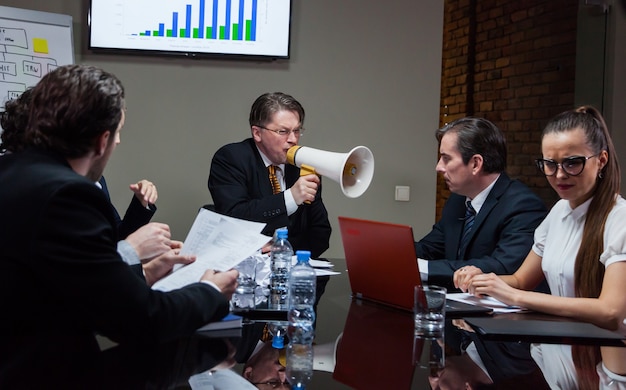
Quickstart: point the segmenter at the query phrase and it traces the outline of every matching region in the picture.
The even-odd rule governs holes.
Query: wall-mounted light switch
[[[408,186],[396,186],[395,189],[395,200],[398,201],[410,201],[410,187]]]

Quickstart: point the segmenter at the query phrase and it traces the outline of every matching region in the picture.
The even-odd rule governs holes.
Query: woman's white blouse
[[[585,219],[591,199],[575,209],[571,209],[567,200],[561,200],[555,204],[546,218],[535,231],[533,251],[542,258],[542,269],[553,295],[575,297],[574,284],[574,268],[576,256],[579,248],[585,223]],[[606,267],[616,262],[626,261],[626,200],[620,196],[618,196],[614,207],[609,214],[604,228],[604,250],[598,260]]]

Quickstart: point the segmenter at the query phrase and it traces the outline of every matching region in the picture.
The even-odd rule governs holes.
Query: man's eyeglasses
[[[559,167],[568,175],[573,176],[578,176],[583,172],[586,161],[591,158],[599,156],[598,154],[587,157],[583,156],[574,156],[563,159],[560,164],[550,159],[536,159],[537,166],[542,173],[547,176],[552,176],[556,174]]]
[[[273,389],[280,388],[286,386],[289,388],[289,382],[285,381],[286,382],[283,382],[279,380],[270,380],[270,381],[254,383],[251,383],[256,386],[261,385],[269,387]]]
[[[305,130],[303,127],[294,130],[278,129],[280,130],[270,129],[263,126],[257,125],[256,126],[256,127],[273,132],[279,135],[284,137],[287,136],[287,137],[292,133],[297,137],[298,137],[302,136]]]

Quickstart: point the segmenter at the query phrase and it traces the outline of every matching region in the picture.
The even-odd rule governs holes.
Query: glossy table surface
[[[484,337],[477,335],[471,327],[461,319],[447,319],[445,338],[436,340],[421,339],[414,336],[413,314],[377,304],[351,299],[348,276],[343,259],[332,259],[335,270],[342,274],[331,277],[319,302],[316,332],[316,344],[326,357],[315,355],[317,369],[314,373],[309,389],[413,389],[452,388],[456,385],[463,386],[468,377],[473,378],[475,388],[483,383],[490,383],[491,388],[516,389],[545,389],[549,388],[529,352],[529,342],[580,344],[624,345],[620,340],[591,338],[585,339],[584,335],[551,338],[537,335]],[[553,321],[570,324],[568,319],[534,313],[518,313],[479,317],[494,321],[503,320],[513,320],[525,323],[536,321]],[[480,369],[464,350],[468,345],[483,360],[484,370]],[[241,363],[234,369],[241,373],[244,367]],[[491,379],[482,375],[484,371],[488,372]]]
[[[502,340],[483,340],[465,323],[457,319],[447,319],[445,338],[429,340],[414,337],[413,314],[377,304],[352,299],[345,263],[342,259],[333,259],[334,269],[342,274],[330,277],[317,309],[315,359],[316,367],[308,389],[414,389],[451,388],[456,381],[460,386],[469,381],[475,386],[492,382],[489,388],[531,388],[535,390],[548,388],[541,373],[528,353],[528,344],[509,337]],[[237,375],[242,375],[252,360],[250,356],[258,342],[264,321],[256,319],[225,339],[214,333],[201,333],[187,339],[141,351],[115,347],[105,351],[107,365],[94,378],[108,378],[99,383],[110,383],[117,388],[189,388],[188,380],[189,376],[227,366]],[[482,370],[465,350],[468,345],[485,362]],[[279,352],[267,355],[276,370],[281,370],[278,361]],[[545,316],[537,315],[529,318],[545,319]],[[517,317],[509,315],[495,318],[513,318]],[[492,379],[484,375],[486,370]],[[272,388],[262,385],[258,388]],[[521,341],[534,341],[527,338]]]
[[[427,389],[437,385],[433,379],[444,372],[450,378],[455,378],[457,367],[473,366],[461,352],[457,344],[462,344],[465,332],[459,329],[459,323],[447,320],[446,338],[433,340],[414,338],[413,314],[374,303],[352,299],[347,271],[343,259],[332,259],[335,270],[342,274],[331,277],[320,300],[317,312],[315,370],[309,388],[314,389]],[[512,374],[497,372],[494,377],[502,379],[502,385],[496,384],[495,388],[547,388],[542,375],[528,356],[518,357],[514,354],[525,348],[518,342],[509,343],[489,342],[486,351],[495,350],[499,359],[500,350],[504,349],[510,359],[523,360],[522,364],[512,364]],[[244,364],[239,364],[233,369],[240,374],[244,371]],[[500,371],[506,371],[507,364],[502,364]],[[458,347],[449,348],[447,343]]]

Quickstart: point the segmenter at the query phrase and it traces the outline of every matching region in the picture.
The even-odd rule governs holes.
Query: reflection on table
[[[331,277],[318,309],[317,343],[332,348],[326,348],[326,370],[316,368],[310,388],[336,389],[401,388],[445,388],[454,383],[463,380],[480,388],[523,388],[548,389],[544,376],[530,354],[530,343],[547,340],[530,335],[496,338],[489,340],[474,333],[472,328],[459,321],[447,320],[445,337],[440,340],[416,339],[413,335],[412,314],[369,302],[351,300],[348,276],[344,271],[341,275]],[[493,321],[499,318],[520,320],[546,319],[571,323],[568,319],[529,313],[522,314],[494,316]],[[574,339],[565,336],[561,341],[553,337],[550,342],[585,344],[590,343],[606,344],[610,340],[588,340],[584,337]],[[343,271],[341,259],[332,259],[336,270]],[[336,367],[332,373],[327,368],[334,363]],[[336,351],[334,356],[329,351]]]
[[[466,384],[476,389],[487,385],[491,388],[548,388],[530,354],[528,344],[513,342],[484,342],[473,333],[459,327],[457,322],[447,321],[445,337],[435,339],[415,337],[412,314],[370,303],[357,300],[351,302],[341,342],[337,352],[337,364],[332,378],[355,389],[382,388],[413,389],[443,388],[466,388]]]
[[[348,278],[344,270],[341,275],[333,276],[322,285],[317,313],[316,342],[314,353],[314,373],[309,389],[444,389],[457,387],[517,389],[548,389],[543,375],[530,355],[529,343],[533,342],[532,338],[523,338],[523,342],[510,338],[488,340],[474,332],[470,326],[460,319],[447,319],[445,335],[437,340],[414,337],[414,323],[412,313],[369,302],[351,299]],[[64,383],[64,388],[172,388],[178,389],[263,388],[287,388],[284,363],[280,350],[272,347],[269,341],[262,342],[266,320],[286,320],[286,313],[274,313],[261,308],[235,332],[201,332],[191,337],[160,345],[136,347],[114,347],[105,350],[97,361],[86,362],[71,380]],[[492,320],[518,318],[539,319],[537,314],[523,314],[527,318],[505,315]],[[47,372],[38,373],[46,387],[50,388],[50,383],[45,382]],[[342,270],[340,260],[333,260],[336,269]],[[54,372],[56,362],[50,362],[50,372]]]
[[[96,358],[80,361],[80,367],[69,367],[75,370],[70,377],[59,377],[58,372],[68,372],[63,357],[64,351],[59,351],[59,359],[49,361],[45,368],[34,372],[24,372],[23,375],[34,388],[51,389],[55,388],[70,389],[144,389],[148,388],[159,389],[174,388],[187,385],[190,377],[198,373],[230,367],[234,364],[233,358],[235,351],[234,347],[228,340],[212,338],[197,334],[190,337],[156,345],[114,346],[105,349]]]
[[[414,323],[412,313],[361,300],[352,300],[345,286],[335,286],[334,283],[348,282],[339,277],[333,277],[328,284],[328,295],[321,298],[315,352],[315,371],[311,388],[351,388],[356,389],[385,388],[410,389],[447,388],[453,384],[488,385],[492,388],[547,388],[543,377],[531,357],[528,343],[485,341],[458,322],[447,321],[445,336],[439,339],[423,339],[414,336]],[[281,364],[280,351],[272,348],[270,342],[259,341],[263,334],[264,322],[258,316],[253,322],[243,327],[242,336],[238,341],[236,360],[242,364],[237,371],[254,383],[285,382],[284,368]],[[323,316],[334,317],[331,321]],[[331,313],[324,310],[331,308]]]

